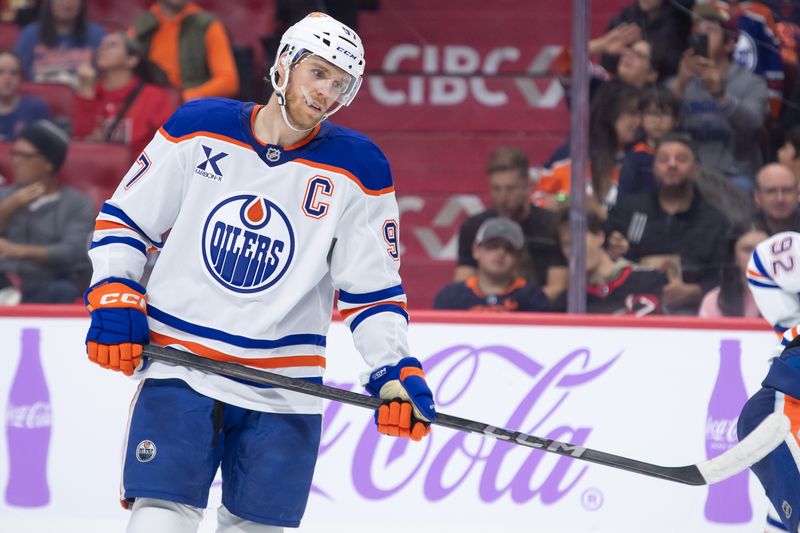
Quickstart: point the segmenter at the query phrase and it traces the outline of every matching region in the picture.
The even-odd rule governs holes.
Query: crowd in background
[[[781,231],[800,231],[800,60],[800,33],[793,1],[717,2],[686,0],[637,0],[612,19],[606,33],[589,41],[590,65],[575,65],[567,45],[554,63],[553,72],[567,89],[574,69],[587,69],[590,75],[588,166],[586,180],[589,209],[586,238],[587,312],[642,315],[660,313],[709,316],[756,316],[744,276],[750,251],[760,239]],[[181,102],[209,96],[237,97],[253,74],[238,67],[226,29],[216,15],[185,0],[159,0],[130,21],[128,31],[111,31],[89,19],[86,0],[10,1],[2,16],[22,27],[12,51],[0,49],[0,141],[12,143],[9,183],[0,188],[0,302],[75,302],[86,284],[85,250],[94,222],[90,215],[68,225],[59,218],[64,213],[86,211],[79,191],[61,186],[56,178],[64,157],[53,157],[49,142],[61,146],[62,138],[122,144],[137,154]],[[435,308],[499,311],[565,311],[568,274],[569,225],[568,216],[571,168],[568,137],[546,162],[530,161],[521,150],[499,146],[486,166],[491,208],[464,221],[459,233],[458,257],[452,282],[435,297]],[[357,2],[278,1],[276,35],[311,10],[325,10],[355,28]],[[72,116],[57,116],[42,99],[21,92],[23,83],[64,84],[74,93]],[[267,56],[277,48],[276,38],[266,35],[262,42]],[[71,247],[68,254],[53,251],[56,246]]]

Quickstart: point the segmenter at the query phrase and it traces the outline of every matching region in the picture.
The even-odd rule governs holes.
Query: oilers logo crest
[[[295,244],[294,233],[289,219],[280,207],[265,197],[254,193],[234,193],[213,207],[206,219],[202,235],[202,254],[207,273],[217,282],[228,290],[241,294],[253,294],[269,289],[281,279],[291,265]]]

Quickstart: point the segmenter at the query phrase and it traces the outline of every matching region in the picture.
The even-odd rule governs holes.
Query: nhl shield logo
[[[294,254],[295,240],[291,223],[284,211],[274,202],[257,193],[234,193],[214,206],[207,217],[202,235],[202,253],[206,271],[214,281],[226,289],[239,294],[254,294],[271,288],[283,277],[290,265]]]
[[[156,454],[156,446],[152,441],[148,440],[144,440],[138,444],[136,451],[136,459],[140,462],[146,463],[151,461],[155,458]]]
[[[281,154],[280,150],[274,147],[269,147],[267,151],[265,156],[268,161],[273,162],[277,162],[280,158]]]

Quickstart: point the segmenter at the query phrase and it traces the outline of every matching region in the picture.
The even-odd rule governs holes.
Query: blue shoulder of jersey
[[[393,181],[389,163],[386,157],[373,141],[363,134],[351,129],[336,125],[326,121],[317,137],[322,141],[303,157],[311,161],[340,168],[347,171],[355,177],[364,189],[373,192],[387,192],[393,188]]]
[[[242,142],[247,142],[244,137],[241,126],[240,114],[245,104],[239,101],[223,98],[205,98],[187,102],[177,109],[163,127],[164,131],[173,138],[179,138],[199,132],[205,132],[215,134]]]

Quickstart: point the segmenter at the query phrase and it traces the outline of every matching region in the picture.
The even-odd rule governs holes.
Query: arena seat
[[[21,29],[15,24],[11,22],[0,22],[0,51],[5,50],[11,50],[13,49]]]
[[[73,141],[70,145],[67,158],[61,170],[61,180],[63,184],[68,185],[80,190],[88,195],[98,209],[112,194],[130,167],[133,159],[130,150],[127,146],[114,144]]]
[[[67,120],[71,121],[72,117],[75,95],[74,90],[69,86],[57,83],[46,83],[24,82],[20,84],[20,92],[23,94],[37,97],[42,99],[47,103],[54,118],[58,120]]]

